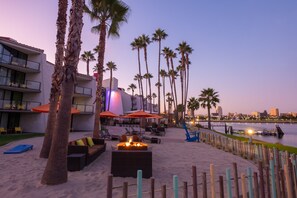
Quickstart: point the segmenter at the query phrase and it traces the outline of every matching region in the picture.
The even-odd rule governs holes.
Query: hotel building
[[[17,42],[17,41],[7,37],[0,37],[0,127],[4,127],[9,133],[13,133],[15,127],[21,127],[24,132],[45,132],[48,114],[42,113],[32,112],[31,109],[40,105],[49,103],[49,99],[51,84],[51,76],[54,70],[54,65],[46,60],[46,56],[43,50]],[[94,116],[95,105],[94,105],[96,90],[96,81],[95,77],[82,74],[77,74],[77,83],[74,88],[73,107],[78,109],[81,113],[72,115],[71,120],[71,129],[77,131],[89,131],[93,130],[95,115]],[[141,102],[140,97],[132,96],[128,94],[122,89],[118,88],[117,79],[113,78],[113,82],[111,92],[111,106],[110,110],[117,114],[124,114],[133,110],[141,109]],[[109,79],[103,82],[102,98],[103,98],[102,110],[106,110],[109,94]],[[155,112],[157,108],[156,105],[153,105]]]
[[[271,108],[270,111],[269,115],[273,117],[279,117],[280,113],[279,115],[279,109],[277,108]]]

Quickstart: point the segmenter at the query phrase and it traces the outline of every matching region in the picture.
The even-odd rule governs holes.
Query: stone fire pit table
[[[137,170],[142,170],[143,178],[148,178],[152,177],[152,151],[150,150],[113,150],[112,152],[111,167],[111,174],[116,177],[137,177]]]

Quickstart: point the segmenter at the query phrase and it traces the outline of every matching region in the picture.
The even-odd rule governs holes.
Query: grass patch
[[[36,137],[40,137],[45,135],[41,133],[25,133],[23,134],[13,134],[1,135],[0,138],[0,146],[2,146],[11,142],[18,140],[26,139]]]
[[[283,145],[279,143],[271,143],[254,139],[252,141],[253,144],[260,144],[265,146],[269,148],[274,148],[274,147],[281,151],[289,151],[287,152],[292,153],[297,154],[297,148],[295,147]],[[225,134],[219,132],[213,131],[215,132],[226,137],[230,138],[244,142],[248,142],[249,140],[249,138],[238,136],[233,135]]]

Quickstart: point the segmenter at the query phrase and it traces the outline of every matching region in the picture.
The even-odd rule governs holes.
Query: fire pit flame
[[[128,138],[130,139],[126,142],[122,142],[118,144],[117,145],[118,150],[147,150],[148,147],[147,144],[140,142],[134,142],[133,143],[132,138]]]

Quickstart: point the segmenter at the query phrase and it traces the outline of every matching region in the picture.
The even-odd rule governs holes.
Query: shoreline
[[[215,123],[219,122],[234,123],[257,123],[262,124],[263,122],[263,124],[267,123],[284,124],[297,124],[297,121],[280,121],[282,120],[276,121],[270,121],[264,120],[266,121],[256,120],[211,120],[211,122],[217,122]],[[209,122],[207,120],[203,121],[199,120],[198,124],[199,123],[205,123]]]

